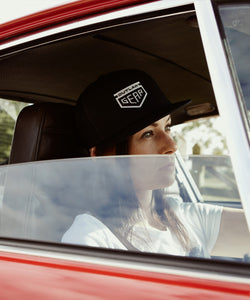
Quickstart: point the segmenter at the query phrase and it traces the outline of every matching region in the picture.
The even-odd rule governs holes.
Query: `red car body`
[[[6,244],[7,239],[2,238],[0,242],[0,300],[15,299],[54,299],[90,299],[137,299],[214,299],[250,299],[250,274],[248,266],[225,262],[204,262],[198,259],[185,261],[184,259],[167,256],[141,255],[131,253],[127,255],[121,252],[97,249],[85,249],[77,248],[78,253],[72,252],[73,247],[55,245],[23,241],[10,241]],[[81,0],[21,18],[1,25],[0,40],[2,45],[44,30],[55,28],[60,25],[68,24],[77,19],[85,19],[91,16],[100,16],[104,13],[115,11],[152,1],[134,0],[99,1],[95,0]]]
[[[1,252],[1,295],[2,299],[13,299],[17,297],[21,299],[82,299],[83,296],[86,299],[167,299],[211,299],[212,296],[218,299],[248,299],[250,292],[249,283],[242,283],[225,280],[219,278],[199,278],[199,273],[195,276],[191,273],[187,276],[179,275],[168,273],[167,267],[164,272],[146,270],[127,267],[115,267],[100,263],[92,263],[75,261],[65,255],[65,259],[61,259],[53,258],[53,253],[49,258],[36,255],[29,255],[6,252]]]
[[[104,1],[92,0],[88,0],[86,1],[78,1],[50,9],[40,12],[6,23],[1,26],[0,40],[6,41],[5,40],[14,38],[20,35],[30,34],[29,33],[35,30],[39,31],[45,28],[49,27],[53,27],[61,23],[66,23],[76,19],[77,18],[85,18],[94,15],[99,15],[103,13],[108,12],[126,7],[130,7],[137,4],[142,3],[151,2],[153,1],[129,0]]]

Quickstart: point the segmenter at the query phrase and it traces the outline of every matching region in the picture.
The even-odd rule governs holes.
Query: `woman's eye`
[[[148,138],[152,136],[153,136],[153,131],[151,130],[149,131],[147,131],[142,134],[142,138]]]

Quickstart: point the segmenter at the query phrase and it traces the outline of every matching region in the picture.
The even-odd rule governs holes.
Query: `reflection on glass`
[[[1,236],[78,244],[88,246],[179,255],[202,257],[210,257],[219,233],[222,211],[221,202],[225,206],[229,206],[232,201],[223,186],[229,182],[221,179],[226,174],[214,172],[215,179],[210,178],[206,193],[213,193],[213,205],[202,203],[204,200],[195,185],[195,181],[190,179],[192,174],[197,175],[198,169],[203,170],[205,165],[210,168],[216,167],[220,164],[230,168],[229,158],[225,164],[225,157],[220,157],[224,161],[213,163],[213,157],[207,158],[202,162],[202,157],[193,157],[186,159],[185,165],[183,160],[173,155],[116,156],[61,160],[4,166],[0,168],[1,173],[5,175],[3,199],[1,214]],[[216,176],[222,180],[223,184],[220,189],[220,183]],[[242,257],[244,252],[242,248],[243,253],[234,256]],[[225,245],[225,257],[228,247]]]
[[[250,120],[250,113],[249,115],[250,107],[250,70],[249,66],[250,54],[250,4],[229,4],[219,6],[219,11],[225,31],[227,42],[230,48],[230,53],[232,56],[237,74],[244,98],[245,102],[245,106],[248,112],[248,120]]]

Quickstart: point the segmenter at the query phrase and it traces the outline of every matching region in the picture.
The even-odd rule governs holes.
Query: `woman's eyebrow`
[[[171,123],[171,116],[169,116],[166,120],[166,124]],[[158,125],[158,123],[156,122],[153,123],[149,125],[152,126],[157,127]]]

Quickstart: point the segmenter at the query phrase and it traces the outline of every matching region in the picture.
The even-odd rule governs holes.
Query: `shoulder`
[[[122,243],[119,240],[110,230],[106,225],[95,217],[89,214],[81,214],[76,217],[73,223],[69,229],[65,233],[62,238],[62,242],[67,243],[71,243],[84,245],[98,247],[111,248],[122,249],[126,249]]]
[[[79,226],[83,229],[87,231],[90,229],[101,228],[107,227],[101,222],[101,221],[92,215],[87,213],[83,213],[85,214],[77,215],[75,218],[74,223],[73,221],[74,226],[78,227]],[[82,228],[83,225],[87,225],[85,226]]]

